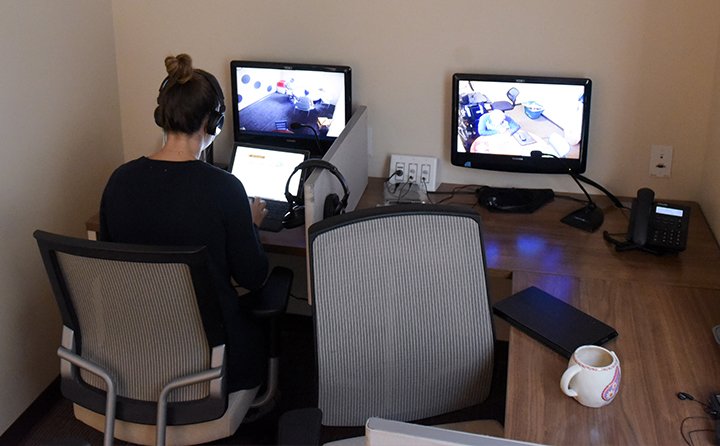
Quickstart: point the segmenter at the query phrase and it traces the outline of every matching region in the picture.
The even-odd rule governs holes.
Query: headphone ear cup
[[[287,229],[291,229],[299,226],[304,225],[305,220],[304,213],[305,207],[302,205],[295,205],[290,208],[289,212],[284,215],[282,222],[283,227]]]
[[[215,136],[219,134],[222,129],[224,122],[224,115],[221,113],[216,111],[212,111],[209,116],[206,131],[207,134]]]
[[[323,214],[323,218],[331,217],[340,214],[340,200],[337,194],[333,193],[326,196],[324,203]]]

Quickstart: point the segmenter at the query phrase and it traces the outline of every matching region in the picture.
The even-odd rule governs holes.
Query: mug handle
[[[575,397],[578,395],[576,391],[569,388],[569,384],[572,378],[581,371],[581,367],[577,364],[573,364],[563,373],[560,384],[561,389],[567,396],[571,397]]]

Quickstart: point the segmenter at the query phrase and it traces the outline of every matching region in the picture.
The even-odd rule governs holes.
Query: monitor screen
[[[453,165],[490,170],[538,173],[567,173],[569,169],[577,173],[585,172],[587,157],[591,88],[591,79],[579,78],[469,74],[454,74],[452,82],[451,137],[451,160]]]
[[[351,115],[351,69],[346,66],[318,65],[251,61],[231,61],[231,73],[233,108],[234,138],[236,142],[248,142],[260,144],[270,144],[311,150],[315,155],[321,155],[332,143],[343,130]]]

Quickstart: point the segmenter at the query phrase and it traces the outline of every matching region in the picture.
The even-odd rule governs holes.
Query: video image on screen
[[[460,80],[457,86],[457,114],[458,118],[457,151],[476,154],[519,156],[530,156],[531,152],[536,151],[567,159],[580,159],[583,133],[584,86],[552,83],[531,83],[476,80]]]
[[[236,67],[233,82],[236,105],[237,120],[239,133],[257,134],[296,135],[308,137],[315,137],[314,130],[320,139],[336,138],[342,131],[346,123],[346,109],[345,74],[341,72],[329,72],[306,70],[287,70],[279,68]]]

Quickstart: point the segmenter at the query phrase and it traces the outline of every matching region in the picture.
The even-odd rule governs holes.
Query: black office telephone
[[[648,188],[640,188],[633,202],[626,240],[622,242],[612,239],[606,231],[603,237],[615,245],[616,251],[622,251],[634,249],[638,249],[656,254],[663,254],[683,251],[686,247],[690,211],[690,207],[654,201],[654,192]]]

